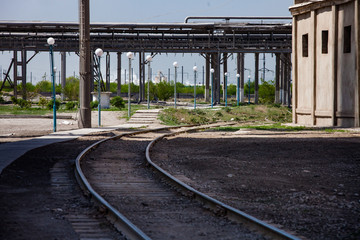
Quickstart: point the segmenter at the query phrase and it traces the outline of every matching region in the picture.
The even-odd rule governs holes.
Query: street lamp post
[[[225,107],[227,107],[227,85],[228,73],[227,72],[223,75],[225,75],[225,83],[224,81],[225,87],[224,85],[225,89],[224,87],[225,91]]]
[[[55,83],[55,74],[54,67],[53,50],[53,46],[55,42],[54,38],[50,37],[47,40],[47,42],[50,48],[50,68],[52,80],[52,89],[53,107],[53,132],[56,132],[56,120],[57,122],[56,115],[56,102]]]
[[[174,107],[176,110],[176,95],[177,95],[176,91],[177,75],[177,70],[178,64],[175,60],[175,62],[173,62],[173,65],[175,69],[175,79],[174,84],[175,82],[174,87]]]
[[[103,54],[103,50],[100,48],[99,48],[95,50],[95,53],[98,57],[98,125],[100,128],[101,124],[101,72],[100,63],[101,57]]]
[[[146,60],[148,64],[148,82],[147,97],[147,109],[150,109],[150,83],[151,79],[150,70],[150,64],[152,60],[151,54],[150,56],[149,54],[146,58]]]
[[[134,55],[132,52],[129,52],[128,51],[127,56],[129,60],[129,73],[128,90],[128,116],[130,119],[131,113],[131,98],[130,100],[131,96],[131,75],[132,71],[131,66],[131,60],[133,59]]]
[[[197,72],[197,66],[195,66],[193,67],[194,75],[194,109],[196,109],[196,80],[197,74],[196,76]]]
[[[210,69],[211,75],[211,108],[213,108],[213,104],[214,96],[213,98],[214,92],[214,71],[216,71],[212,68]]]
[[[236,74],[237,82],[237,106],[239,106],[240,98],[240,88],[239,90],[240,84],[240,74]]]

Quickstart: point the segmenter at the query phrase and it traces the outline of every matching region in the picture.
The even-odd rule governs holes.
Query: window
[[[324,31],[322,31],[322,52],[323,54],[327,54],[328,52],[328,31],[326,30]]]
[[[345,26],[344,29],[344,47],[343,45],[344,49],[343,52],[346,53],[350,53],[351,51],[351,25],[349,26]]]
[[[303,36],[302,34],[302,56],[304,57],[308,57],[308,34],[304,34]]]

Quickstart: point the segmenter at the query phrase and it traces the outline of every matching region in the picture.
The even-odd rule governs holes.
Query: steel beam
[[[110,90],[110,54],[107,50],[106,59],[106,88],[105,90],[109,92]]]
[[[66,52],[61,52],[61,89],[64,90],[65,89],[66,81]],[[63,91],[61,93],[61,100],[63,101],[65,100],[65,96]]]
[[[26,79],[27,71],[27,53],[26,49],[22,49],[21,54],[21,66],[22,70],[21,72],[22,90],[22,97],[25,101],[27,97],[26,94],[26,85],[27,77]]]
[[[206,54],[205,61],[205,102],[209,102],[210,100],[210,54]]]
[[[120,96],[121,94],[121,54],[122,54],[121,52],[117,52],[117,96]]]
[[[275,80],[275,103],[278,104],[280,103],[280,54],[278,53],[274,55],[276,56],[276,63]]]
[[[17,100],[17,87],[18,71],[18,60],[17,51],[15,51],[17,50],[13,51],[13,59],[14,63],[13,74],[14,90],[14,96]]]
[[[225,102],[225,85],[226,83],[225,78],[226,80],[225,74],[227,71],[227,53],[223,53],[223,73],[222,75],[223,79],[222,83],[223,82],[222,86],[223,94],[223,99]]]

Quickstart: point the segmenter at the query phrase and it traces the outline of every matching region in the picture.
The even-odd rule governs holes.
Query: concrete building
[[[359,25],[360,19],[359,14],[360,0],[295,0],[295,5],[290,8],[293,18],[292,60],[293,80],[293,123],[304,125],[323,126],[360,127],[360,67],[359,54],[360,44]]]

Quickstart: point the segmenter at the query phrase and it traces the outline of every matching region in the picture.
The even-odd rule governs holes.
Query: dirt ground
[[[28,139],[32,137],[40,136],[49,134],[53,132],[53,122],[52,118],[0,118],[0,143],[24,140]],[[77,117],[78,119],[77,113],[61,113],[56,116],[60,116],[57,120],[57,131],[63,131],[67,130],[78,129]],[[126,123],[126,118],[120,118],[123,116],[123,112],[113,111],[101,111],[101,122],[102,126],[115,126]],[[98,127],[98,111],[92,111],[92,127]],[[61,119],[61,116],[72,117],[72,119]]]
[[[241,130],[237,132],[217,132],[209,131],[181,135],[177,138],[161,141],[156,145],[152,152],[152,159],[165,169],[195,188],[245,212],[304,238],[313,239],[360,239],[360,132],[331,133],[310,131],[294,133],[250,130]],[[55,163],[63,162],[68,165],[69,177],[73,172],[71,161],[79,152],[94,141],[94,136],[85,136],[71,142],[61,143],[34,150],[26,154],[11,165],[0,175],[1,201],[0,233],[12,233],[17,235],[7,239],[22,239],[33,231],[34,223],[40,219],[44,223],[37,232],[43,231],[51,236],[57,228],[66,230],[71,234],[75,234],[63,215],[53,210],[60,207],[65,213],[69,208],[76,214],[77,205],[88,207],[86,200],[79,200],[82,194],[66,199],[61,199],[57,192],[51,191],[50,172]],[[15,141],[33,135],[42,135],[52,131],[52,119],[47,119],[41,123],[36,119],[27,119],[19,123],[13,119],[0,119],[0,142]],[[124,119],[106,121],[106,113],[114,114],[117,112],[103,112],[103,124],[113,125],[120,124]],[[97,125],[97,116],[93,113],[93,124]],[[20,217],[24,214],[29,217],[23,222]],[[79,189],[73,189],[72,194],[78,193]],[[51,231],[51,224],[56,227]],[[60,231],[57,236],[64,236]],[[78,126],[65,125],[70,128]],[[33,239],[41,239],[34,235]],[[16,135],[5,135],[12,133]]]
[[[250,130],[241,130],[237,132],[214,132],[210,131],[198,133],[186,134],[158,142],[152,151],[152,159],[162,167],[196,189],[258,218],[304,238],[313,239],[360,239],[360,133],[297,132],[293,133]]]
[[[0,176],[0,239],[5,240],[20,240],[27,239],[31,240],[46,239],[60,239],[64,240],[81,239],[95,239],[101,236],[105,239],[125,239],[110,226],[105,218],[83,194],[76,180],[74,173],[74,160],[81,151],[93,143],[111,135],[104,133],[96,133],[96,134],[85,136],[71,141],[53,144],[32,150],[21,157],[4,169]]]

